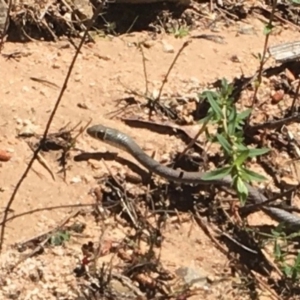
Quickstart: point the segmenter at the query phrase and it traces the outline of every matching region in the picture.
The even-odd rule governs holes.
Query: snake
[[[158,175],[161,177],[173,182],[177,182],[186,184],[205,185],[211,185],[224,186],[233,189],[233,178],[229,175],[222,177],[224,178],[208,180],[203,178],[206,173],[204,172],[190,172],[171,168],[164,165],[155,160],[144,152],[140,146],[135,141],[132,137],[116,129],[101,125],[94,125],[87,128],[86,132],[91,137],[102,142],[129,153],[133,158],[149,171]],[[259,190],[247,183],[246,184],[248,191],[248,199],[252,201],[256,204],[261,204],[261,210],[274,220],[280,223],[284,223],[286,227],[295,231],[300,229],[300,217],[293,214],[280,208],[263,205],[264,202],[268,201],[268,198],[262,194]]]

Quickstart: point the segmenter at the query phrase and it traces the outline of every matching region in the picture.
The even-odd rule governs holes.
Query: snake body
[[[156,161],[146,154],[134,140],[129,136],[115,129],[100,125],[95,125],[88,128],[87,131],[88,135],[98,140],[127,152],[132,156],[143,166],[150,171],[170,181],[180,182],[180,183],[204,185],[212,184],[232,188],[233,179],[229,176],[225,176],[223,179],[207,180],[202,179],[205,173],[203,172],[188,172],[180,170],[176,170],[165,166]],[[291,213],[279,208],[264,206],[260,208],[274,220],[285,223],[285,225],[295,230],[300,229],[300,217],[296,216]],[[249,193],[248,198],[258,205],[268,200],[268,199],[255,188],[247,184],[248,191]]]

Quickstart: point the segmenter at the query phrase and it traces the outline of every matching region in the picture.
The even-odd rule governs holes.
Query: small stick
[[[143,69],[145,81],[145,95],[148,95],[148,90],[149,92],[148,85],[149,82],[148,79],[146,65],[146,59],[144,53],[143,48],[141,44],[142,43],[138,43],[138,48],[141,52],[142,56]]]
[[[54,181],[56,180],[54,174],[48,164],[44,157],[39,153],[37,153],[37,159],[40,164],[48,171]],[[28,144],[29,146],[32,151],[34,152],[33,146],[29,143]]]
[[[185,42],[184,43],[180,49],[179,50],[170,66],[165,77],[164,78],[160,89],[157,98],[156,96],[156,101],[158,101],[160,99],[162,92],[163,89],[165,84],[167,83],[167,79],[168,79],[170,73],[179,57],[182,52],[192,41],[193,40],[189,40]]]
[[[33,80],[33,81],[41,83],[46,85],[49,86],[57,88],[58,88],[60,87],[56,84],[44,79],[42,79],[35,77],[30,77],[29,79]]]

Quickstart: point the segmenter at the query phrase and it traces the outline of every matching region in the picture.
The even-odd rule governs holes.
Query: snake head
[[[103,141],[105,138],[105,136],[107,129],[108,128],[102,125],[95,125],[90,127],[86,129],[87,134],[96,139]]]

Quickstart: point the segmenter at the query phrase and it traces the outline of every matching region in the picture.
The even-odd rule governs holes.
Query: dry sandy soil
[[[17,216],[6,224],[4,246],[0,258],[1,280],[0,299],[76,299],[76,280],[72,272],[82,255],[80,246],[87,241],[97,242],[102,233],[105,233],[104,240],[115,241],[123,237],[122,230],[109,219],[98,225],[90,214],[73,218],[86,224],[86,229],[82,235],[75,236],[63,246],[45,248],[44,253],[24,260],[11,272],[6,271],[24,255],[11,246],[16,243],[26,241],[43,232],[54,228],[76,209],[65,206],[77,204],[94,204],[95,198],[89,191],[98,184],[95,178],[108,173],[106,166],[102,162],[92,161],[76,162],[70,159],[65,182],[59,167],[56,154],[48,153],[44,155],[55,176],[54,181],[48,171],[36,161],[33,166],[34,171],[30,171],[14,200],[9,217]],[[145,129],[134,129],[127,126],[119,119],[110,119],[108,114],[116,109],[116,100],[128,95],[127,88],[143,93],[145,88],[141,53],[133,44],[149,38],[145,32],[110,38],[98,38],[95,44],[85,45],[79,56],[61,104],[49,131],[56,132],[68,123],[74,126],[80,121],[85,124],[92,119],[91,124],[99,123],[114,127],[131,135],[149,154],[156,150],[156,160],[165,159],[171,153],[182,151],[186,145],[174,137],[156,133]],[[63,82],[75,50],[66,40],[58,43],[41,42],[24,44],[6,43],[3,53],[7,54],[18,51],[24,54],[18,59],[10,59],[0,56],[1,75],[0,84],[1,150],[5,150],[12,154],[10,161],[1,163],[0,181],[1,209],[5,206],[33,153],[25,139],[17,138],[17,134],[28,126],[38,134],[42,134]],[[186,48],[178,60],[164,89],[164,95],[189,94],[191,90],[224,77],[230,80],[244,72],[247,77],[256,71],[258,63],[252,54],[261,52],[264,44],[263,23],[257,20],[247,20],[256,29],[252,35],[237,34],[237,27],[232,27],[221,33],[227,43],[219,44],[206,40],[196,39]],[[190,299],[199,299],[206,295],[211,299],[243,299],[232,288],[232,276],[227,275],[229,260],[215,247],[201,228],[188,221],[181,224],[168,222],[164,232],[165,239],[161,255],[162,262],[171,272],[180,267],[201,268],[215,281],[214,285],[200,291],[198,295]],[[176,53],[188,37],[181,39],[170,36],[158,36],[145,51],[150,92],[158,89]],[[76,148],[86,152],[115,150],[90,138],[84,133],[77,139]],[[299,35],[294,29],[284,29],[270,38],[270,45],[297,40]],[[113,173],[122,170],[123,166],[112,160],[105,163]],[[258,212],[253,218],[259,218],[261,223],[270,223],[269,218]],[[164,52],[164,42],[174,48],[174,53]],[[42,82],[32,81],[31,77],[46,80],[56,85],[47,85]],[[34,274],[38,271],[43,273],[43,279],[37,280]],[[238,56],[240,62],[231,62],[231,56]],[[128,154],[121,152],[121,156],[134,161]],[[99,261],[109,261],[104,255]],[[72,156],[79,153],[74,150]]]

